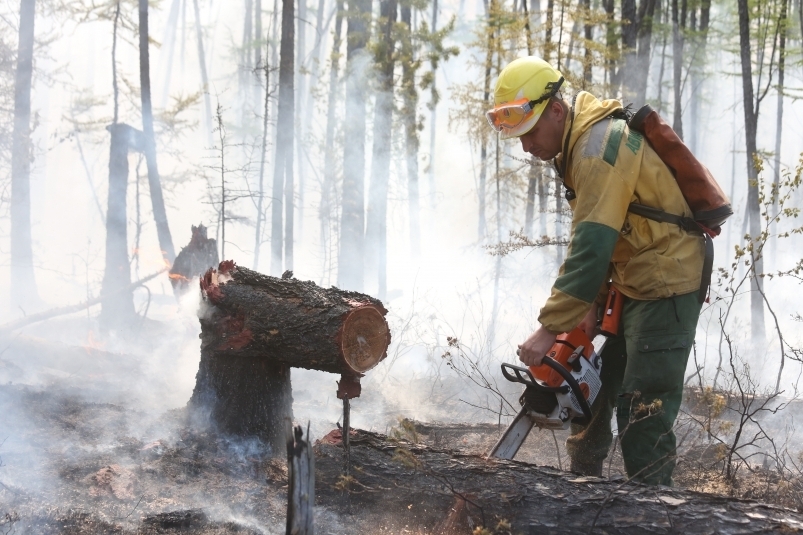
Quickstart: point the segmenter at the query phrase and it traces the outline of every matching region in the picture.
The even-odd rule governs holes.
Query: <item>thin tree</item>
[[[33,64],[34,30],[36,0],[20,0],[19,34],[16,72],[14,92],[14,119],[12,135],[10,220],[11,226],[11,268],[10,295],[12,308],[22,307],[27,303],[38,304],[39,298],[33,266],[31,219],[30,176],[32,148],[31,137],[31,95]]]
[[[254,270],[258,271],[260,251],[262,242],[263,222],[265,217],[263,205],[264,195],[264,181],[267,153],[268,121],[269,113],[269,105],[271,93],[270,84],[270,68],[267,62],[260,68],[264,72],[265,80],[265,87],[263,103],[262,128],[260,152],[260,167],[259,171],[255,231],[254,260]]]
[[[430,88],[430,154],[428,174],[430,208],[434,210],[436,201],[435,178],[435,149],[436,129],[437,107],[439,97],[436,86],[438,63],[438,57],[434,50],[431,56],[431,60],[432,78]],[[434,34],[437,30],[438,0],[432,0],[431,30]]]
[[[777,100],[774,165],[774,174],[773,181],[774,191],[777,191],[780,182],[781,160],[782,121],[783,115],[784,101],[785,66],[786,46],[786,42],[788,26],[787,16],[789,0],[781,0],[781,9],[778,22],[779,30],[779,44]],[[777,195],[773,195],[773,212],[777,212],[778,203],[778,199]],[[774,250],[776,243],[775,238],[773,238],[772,245]]]
[[[295,119],[298,123],[297,127],[298,135],[294,136],[295,146],[295,154],[297,159],[298,191],[299,200],[298,205],[299,218],[298,223],[298,229],[300,234],[303,224],[303,214],[306,185],[306,166],[303,158],[302,147],[306,133],[304,129],[304,115],[311,113],[311,110],[300,108],[305,101],[305,95],[307,91],[307,78],[305,61],[306,55],[306,39],[307,11],[306,0],[298,0],[297,34],[295,67],[296,71],[298,98],[294,98]]]
[[[200,12],[198,0],[193,0],[195,20],[197,52],[200,69],[201,77],[204,106],[204,114],[203,121],[207,146],[211,147],[213,143],[212,138],[212,122],[211,99],[209,89],[210,88],[206,66],[206,60],[200,16]]]
[[[375,60],[377,80],[377,90],[374,113],[372,160],[366,231],[366,269],[370,281],[376,280],[378,289],[377,298],[384,299],[387,292],[387,208],[391,155],[392,114],[394,105],[393,74],[395,63],[395,34],[394,27],[397,16],[397,0],[380,0],[380,14],[381,36],[375,46]]]
[[[175,252],[166,214],[160,177],[158,170],[151,98],[149,52],[148,13],[148,0],[139,0],[139,32],[141,96],[144,142],[144,148],[152,206],[157,232],[159,244],[164,260],[170,266],[175,259]]]
[[[402,67],[402,77],[400,90],[402,98],[402,106],[400,113],[405,135],[405,142],[404,146],[407,174],[408,196],[408,213],[411,257],[415,260],[420,257],[420,225],[418,152],[420,144],[417,115],[418,95],[416,87],[416,72],[420,65],[420,61],[416,57],[413,39],[414,35],[411,20],[411,0],[402,0],[400,8],[401,27],[400,32],[400,55],[399,60]]]
[[[671,0],[672,6],[673,56],[673,77],[674,99],[673,128],[679,137],[683,140],[682,113],[682,77],[684,41],[687,13],[687,0],[680,0],[681,4],[678,4],[679,0]]]
[[[699,134],[702,129],[700,123],[700,112],[702,100],[704,79],[699,65],[691,65],[691,84],[690,119],[692,126],[690,136],[690,147],[693,152],[697,152],[699,147]],[[709,31],[711,0],[702,0],[700,6],[699,28],[693,34],[693,41],[694,47],[693,54],[694,64],[701,63],[704,67],[706,62],[707,40]],[[694,26],[694,20],[691,25]]]
[[[342,192],[340,236],[338,262],[338,286],[345,289],[361,291],[363,287],[364,269],[364,197],[366,114],[366,68],[370,60],[366,48],[370,29],[371,0],[348,0],[347,54],[346,77],[346,102],[344,128],[344,172]]]
[[[285,270],[292,270],[293,262],[293,190],[294,186],[293,173],[294,105],[294,60],[293,56],[294,38],[294,7],[293,0],[282,0],[281,39],[279,57],[279,83],[275,155],[274,162],[274,175],[272,193],[271,266],[270,273],[275,276],[281,275],[283,262]],[[284,226],[282,219],[284,209],[285,219]]]
[[[333,35],[333,44],[330,59],[330,67],[328,91],[324,155],[324,180],[322,188],[320,209],[319,213],[321,242],[323,248],[324,266],[325,273],[327,263],[331,266],[331,256],[330,248],[333,240],[330,238],[333,215],[333,203],[335,199],[335,156],[334,152],[335,130],[335,114],[337,106],[337,94],[339,65],[344,4],[344,0],[336,0],[336,6],[335,27]]]
[[[757,168],[755,159],[758,158],[756,139],[758,118],[761,100],[766,93],[757,97],[754,93],[751,48],[750,16],[748,0],[738,0],[738,17],[743,97],[743,105],[745,121],[745,138],[748,178],[748,212],[750,235],[753,241],[758,240],[761,231]],[[754,273],[751,279],[751,327],[753,338],[757,340],[763,339],[765,334],[764,313],[762,295],[763,258],[754,254],[752,260]]]

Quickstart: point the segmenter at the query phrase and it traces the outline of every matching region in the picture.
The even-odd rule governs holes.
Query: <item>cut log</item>
[[[390,339],[389,327],[385,320],[386,310],[380,301],[364,294],[331,288],[325,289],[310,281],[301,281],[290,277],[278,279],[236,265],[231,261],[223,261],[218,270],[208,270],[201,282],[204,301],[212,306],[201,318],[202,351],[215,359],[233,356],[257,358],[294,367],[357,375],[365,373],[385,358]]]
[[[223,261],[218,270],[210,269],[201,280],[203,304],[199,313],[201,326],[201,359],[190,406],[207,416],[220,431],[241,436],[256,436],[268,443],[276,454],[285,449],[285,420],[292,420],[292,400],[290,382],[290,367],[298,367],[342,374],[341,383],[349,383],[375,366],[386,356],[390,338],[389,328],[384,317],[387,312],[380,301],[359,293],[320,288],[312,282],[293,279],[291,274],[280,279],[237,266],[233,261]]]

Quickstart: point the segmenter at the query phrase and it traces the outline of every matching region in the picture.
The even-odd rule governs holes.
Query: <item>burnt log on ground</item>
[[[473,532],[475,526],[486,526],[492,534],[554,535],[595,534],[710,534],[803,533],[803,513],[753,501],[666,487],[651,487],[614,480],[581,476],[551,468],[515,461],[489,460],[484,457],[395,440],[368,431],[358,431],[351,436],[352,480],[344,481],[342,477],[342,442],[325,438],[316,444],[316,505],[338,512],[356,511],[354,533],[368,533],[367,528],[372,524],[375,531],[401,529],[414,533],[445,535]]]
[[[291,366],[341,374],[341,385],[356,384],[355,380],[385,358],[390,340],[390,333],[385,317],[387,312],[380,301],[363,294],[319,287],[312,282],[293,279],[291,273],[280,279],[237,266],[231,261],[223,261],[217,270],[210,269],[200,281],[204,303],[199,314],[201,326],[201,359],[190,406],[207,415],[220,431],[241,436],[256,436],[271,445],[276,456],[284,451],[286,420],[292,420]]]

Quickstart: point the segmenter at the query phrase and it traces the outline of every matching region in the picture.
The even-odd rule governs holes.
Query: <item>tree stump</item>
[[[319,287],[311,281],[299,281],[286,274],[281,279],[264,275],[235,265],[234,261],[223,261],[217,270],[211,269],[200,279],[203,301],[199,315],[201,326],[201,359],[190,406],[200,410],[223,432],[244,436],[256,436],[271,445],[275,454],[285,449],[286,419],[292,420],[292,399],[290,381],[290,367],[298,367],[342,374],[346,380],[361,376],[386,357],[391,335],[385,317],[387,312],[380,301],[363,294]]]
[[[192,233],[190,242],[178,254],[170,270],[169,275],[175,294],[178,297],[189,291],[192,279],[197,276],[201,277],[209,269],[215,267],[219,263],[216,240],[207,237],[207,228],[202,223],[197,226],[191,226]]]

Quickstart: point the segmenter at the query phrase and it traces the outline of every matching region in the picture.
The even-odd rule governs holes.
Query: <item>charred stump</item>
[[[174,292],[177,297],[185,294],[190,288],[190,284],[193,278],[202,276],[207,270],[218,265],[219,261],[216,239],[207,238],[207,228],[202,224],[191,227],[192,234],[190,242],[178,254],[170,270],[169,275]]]
[[[380,301],[365,295],[332,288],[324,289],[309,281],[299,281],[286,274],[281,279],[264,275],[235,265],[233,261],[223,261],[218,270],[210,269],[201,280],[203,304],[199,314],[201,326],[201,359],[190,406],[202,411],[220,431],[241,436],[255,436],[270,444],[276,454],[284,449],[286,420],[292,420],[292,398],[290,382],[290,367],[298,367],[342,374],[345,380],[353,381],[385,358],[390,339],[390,332],[384,317],[387,312]]]

